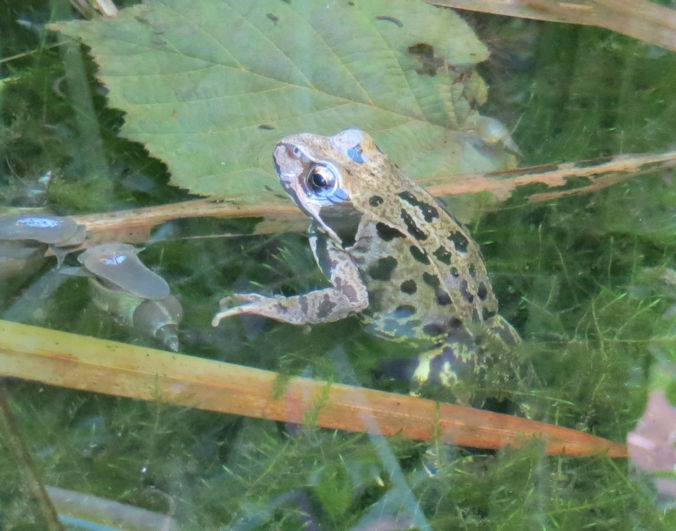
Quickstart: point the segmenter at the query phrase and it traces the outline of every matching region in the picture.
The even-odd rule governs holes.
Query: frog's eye
[[[317,192],[324,193],[334,188],[337,181],[334,171],[329,167],[323,164],[317,164],[312,167],[307,177],[307,181],[308,189]]]
[[[316,165],[311,170],[308,176],[308,183],[309,187],[317,191],[322,190],[332,187],[335,181],[335,176],[332,170],[326,166],[322,165]]]
[[[293,146],[292,151],[292,155],[296,158],[300,158],[302,153],[299,147],[297,146]]]
[[[337,170],[331,165],[327,163],[319,163],[312,166],[306,177],[306,189],[313,198],[323,203],[337,203],[347,199],[347,195],[340,187],[340,179]]]

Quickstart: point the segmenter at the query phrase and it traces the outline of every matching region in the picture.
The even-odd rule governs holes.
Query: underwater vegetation
[[[87,230],[109,242],[133,242],[145,266],[164,279],[184,309],[176,332],[183,354],[278,372],[279,393],[294,376],[406,393],[408,383],[385,378],[377,370],[383,360],[416,355],[411,345],[389,343],[366,334],[357,318],[303,328],[256,318],[232,318],[215,328],[209,326],[221,296],[241,292],[294,295],[326,285],[308,249],[303,220],[282,210],[291,206],[275,179],[270,156],[279,137],[304,130],[329,135],[351,125],[369,131],[392,159],[427,186],[465,184],[456,175],[629,155],[670,153],[676,116],[676,59],[672,51],[598,28],[463,13],[443,15],[425,3],[346,2],[337,4],[341,25],[329,14],[301,15],[305,1],[226,3],[201,0],[185,14],[171,2],[119,3],[119,20],[83,20],[64,3],[37,2],[0,4],[0,202],[8,217],[30,208],[42,214],[87,220]],[[658,499],[652,480],[629,472],[627,461],[605,457],[546,456],[541,441],[495,451],[319,428],[308,410],[303,423],[278,422],[173,405],[162,399],[136,400],[6,378],[2,384],[3,410],[13,420],[0,441],[0,527],[45,526],[50,517],[34,493],[44,485],[59,515],[123,528],[138,508],[174,528],[484,528],[581,527],[670,529],[676,525],[670,502]],[[673,269],[676,244],[676,196],[673,171],[660,164],[641,176],[625,173],[610,186],[533,202],[537,194],[572,191],[596,182],[585,175],[552,187],[538,180],[498,197],[489,190],[444,199],[480,244],[501,310],[524,339],[518,355],[536,377],[527,385],[499,390],[507,399],[486,406],[621,442],[637,424],[652,389],[673,400],[674,327]],[[27,243],[22,236],[21,253],[41,249],[40,259],[1,287],[2,320],[150,347],[162,344],[106,314],[92,298],[89,278],[61,274],[43,248],[58,242]],[[244,217],[174,217],[153,229],[95,230],[93,221],[112,211],[158,207],[203,196],[226,198],[226,206],[255,213]],[[81,248],[64,256],[64,267],[80,267]],[[495,124],[481,118],[497,119],[510,136],[494,141]]]

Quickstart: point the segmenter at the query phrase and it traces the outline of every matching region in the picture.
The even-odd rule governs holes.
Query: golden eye
[[[313,164],[305,177],[305,187],[308,198],[325,205],[340,203],[348,198],[346,191],[341,188],[342,184],[338,169],[333,164],[326,162]]]
[[[333,170],[327,166],[322,164],[318,164],[313,166],[308,174],[307,180],[308,188],[314,191],[319,192],[325,191],[334,187],[336,183],[336,176]]]

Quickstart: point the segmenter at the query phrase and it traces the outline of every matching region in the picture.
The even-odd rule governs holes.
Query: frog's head
[[[307,215],[313,219],[334,239],[341,241],[330,226],[329,218],[345,218],[347,213],[363,213],[360,199],[366,195],[371,184],[378,185],[375,179],[372,184],[367,176],[374,175],[374,170],[384,157],[375,145],[373,139],[360,129],[349,128],[331,137],[305,133],[286,136],[277,145],[274,151],[273,158],[275,169],[282,185],[292,199]]]

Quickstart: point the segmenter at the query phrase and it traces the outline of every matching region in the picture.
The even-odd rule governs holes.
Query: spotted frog
[[[309,242],[316,261],[332,286],[295,296],[265,296],[254,293],[232,295],[221,300],[221,309],[212,320],[215,327],[223,318],[238,314],[256,314],[292,324],[328,323],[359,312],[369,330],[390,339],[424,339],[429,348],[418,356],[412,374],[413,392],[430,381],[451,387],[469,375],[481,373],[490,365],[506,356],[520,340],[516,330],[497,312],[498,307],[479,247],[462,224],[422,187],[402,173],[365,132],[353,127],[330,137],[307,133],[286,136],[275,147],[273,157],[275,170],[287,194],[310,219]]]

